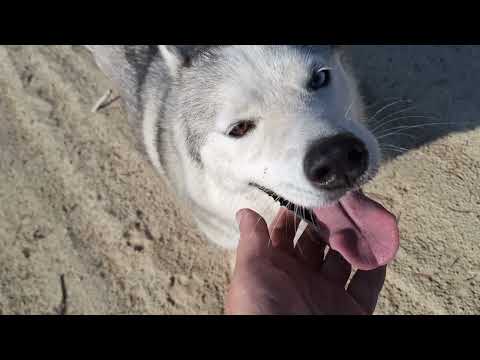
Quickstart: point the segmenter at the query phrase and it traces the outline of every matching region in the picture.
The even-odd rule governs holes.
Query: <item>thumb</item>
[[[236,218],[239,225],[240,233],[240,239],[237,251],[237,260],[242,261],[247,261],[253,258],[266,255],[270,240],[268,228],[266,222],[259,214],[252,210],[248,209],[243,209],[237,212]]]

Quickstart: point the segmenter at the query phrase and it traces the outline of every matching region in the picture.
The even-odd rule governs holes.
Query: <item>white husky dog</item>
[[[250,208],[259,212],[270,223],[280,206],[286,206],[314,225],[322,224],[330,230],[329,245],[359,269],[371,269],[390,262],[398,248],[398,231],[394,217],[379,205],[361,194],[360,187],[375,176],[380,162],[380,150],[376,139],[360,120],[365,118],[361,100],[354,80],[343,62],[336,46],[285,46],[133,45],[88,45],[99,67],[114,83],[126,104],[132,129],[136,133],[139,144],[159,173],[164,174],[178,196],[190,208],[199,227],[208,239],[226,248],[234,248],[240,239],[234,214],[241,208]]]

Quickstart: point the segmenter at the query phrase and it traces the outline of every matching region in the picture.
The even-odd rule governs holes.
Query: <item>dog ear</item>
[[[338,58],[341,64],[347,68],[351,68],[352,64],[352,61],[350,47],[349,45],[331,45],[331,49],[332,48],[334,53]]]
[[[167,67],[171,74],[171,75],[175,75],[181,67],[189,64],[190,60],[188,54],[183,50],[181,46],[173,45],[158,45],[159,50],[162,57]]]
[[[342,53],[347,49],[348,45],[330,45],[331,48],[336,52]]]
[[[158,50],[157,46],[145,45],[84,45],[92,54],[101,71],[111,80],[125,102],[129,113],[134,114],[139,110],[140,106],[138,96],[139,91],[144,81],[152,61],[158,54]]]
[[[182,66],[185,67],[191,66],[192,62],[198,57],[203,54],[213,54],[210,50],[217,46],[209,45],[84,45],[92,54],[97,64],[104,74],[112,81],[126,103],[128,112],[135,115],[140,108],[139,99],[138,95],[144,83],[148,72],[152,70],[151,65],[157,59],[167,67],[171,76],[175,77]],[[169,76],[155,67],[155,75],[161,83],[163,76]]]
[[[201,55],[211,55],[213,54],[212,50],[217,47],[220,47],[217,45],[158,45],[159,50],[162,57],[170,72],[174,76],[178,72],[180,68],[184,67],[188,67],[192,66],[193,62],[197,58]]]

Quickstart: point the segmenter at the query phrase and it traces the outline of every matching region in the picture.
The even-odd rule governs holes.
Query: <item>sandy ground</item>
[[[135,150],[121,101],[116,101],[95,115],[90,112],[93,104],[111,85],[96,67],[87,52],[76,46],[0,46],[0,314],[219,314],[229,276],[225,252],[203,240],[182,209],[146,160]],[[401,129],[408,134],[384,137],[382,142],[409,149],[405,153],[391,152],[378,178],[365,190],[400,216],[402,243],[397,259],[389,269],[377,314],[472,314],[480,312],[480,91],[480,46],[353,46],[354,62],[366,99],[377,111],[397,98],[411,98],[416,107],[409,114],[434,114],[437,121],[456,122],[450,126]],[[410,125],[425,123],[425,118],[403,118]],[[399,117],[385,110],[376,115],[376,121],[385,116]]]

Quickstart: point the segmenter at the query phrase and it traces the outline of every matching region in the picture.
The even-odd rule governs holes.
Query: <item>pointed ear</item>
[[[181,67],[188,63],[188,59],[186,55],[181,50],[181,48],[175,45],[158,45],[159,52],[169,71],[172,76],[176,74]]]
[[[156,46],[144,45],[84,45],[92,54],[101,71],[112,81],[117,90],[121,95],[125,103],[130,114],[134,115],[140,108],[139,100],[137,95],[144,81],[151,63],[158,54],[158,49]]]
[[[336,52],[342,53],[347,49],[348,45],[330,45],[331,48]]]
[[[220,47],[220,45],[158,45],[159,51],[172,76],[176,74],[181,67],[188,67],[192,66],[193,62],[201,55],[207,55],[211,56],[215,53],[214,49]]]
[[[350,46],[348,45],[331,45],[332,48],[334,53],[338,58],[341,64],[346,67],[349,68],[352,66],[351,61],[352,61],[351,56]]]

